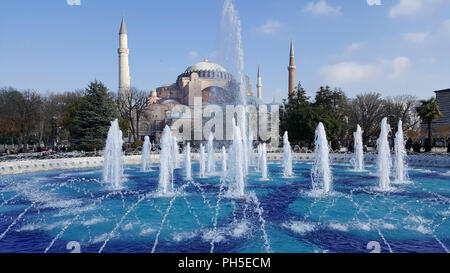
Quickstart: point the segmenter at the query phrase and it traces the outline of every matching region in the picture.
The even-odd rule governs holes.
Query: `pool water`
[[[283,166],[277,162],[269,162],[269,181],[261,181],[259,172],[251,171],[246,182],[246,198],[231,198],[227,191],[227,185],[220,182],[220,174],[203,179],[198,178],[199,164],[193,164],[194,181],[185,181],[183,169],[176,169],[174,183],[178,193],[165,197],[158,194],[158,166],[154,165],[152,172],[140,172],[140,166],[126,166],[122,190],[114,190],[101,179],[102,168],[91,169],[55,171],[5,176],[0,177],[0,252],[170,252],[243,252],[247,253],[260,252],[292,253],[303,252],[448,252],[450,245],[450,175],[449,169],[431,168],[409,168],[410,183],[393,185],[393,189],[387,192],[379,191],[374,166],[368,166],[366,172],[353,172],[348,164],[332,164],[333,190],[328,196],[312,193],[310,178],[311,163],[293,163],[294,178],[283,178]]]

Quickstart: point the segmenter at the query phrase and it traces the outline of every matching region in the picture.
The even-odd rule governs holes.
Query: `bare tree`
[[[131,133],[135,140],[139,138],[139,123],[141,118],[145,116],[148,103],[148,98],[149,96],[147,92],[136,88],[132,87],[129,91],[122,94],[117,98],[117,103],[121,117],[126,120],[130,121],[130,127]]]
[[[349,124],[356,128],[356,125],[359,124],[363,131],[363,140],[367,145],[369,138],[376,136],[378,132],[380,127],[380,123],[382,119],[385,115],[384,108],[384,101],[380,93],[367,93],[358,95],[353,99],[350,102],[348,106],[348,112]]]
[[[402,96],[390,97],[386,98],[385,101],[384,111],[389,120],[394,132],[398,129],[396,126],[399,120],[402,120],[403,124],[404,131],[412,131],[417,130],[420,125],[421,120],[417,113],[416,108],[418,105],[418,101],[417,97],[410,95],[400,95]]]
[[[42,102],[41,96],[32,90],[26,90],[22,92],[15,90],[11,90],[8,94],[8,103],[10,104],[12,112],[10,114],[11,122],[17,126],[21,142],[25,145],[25,144],[29,143],[31,135],[33,134],[38,127],[41,116],[40,113],[40,109]]]

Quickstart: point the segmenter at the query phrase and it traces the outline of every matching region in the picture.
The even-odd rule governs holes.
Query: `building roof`
[[[434,91],[435,93],[444,92],[450,92],[450,88],[448,89],[446,89]]]
[[[196,63],[190,66],[186,69],[185,73],[188,73],[202,71],[215,71],[222,72],[226,73],[227,72],[225,68],[220,65],[216,63],[210,62],[206,59],[204,61]]]

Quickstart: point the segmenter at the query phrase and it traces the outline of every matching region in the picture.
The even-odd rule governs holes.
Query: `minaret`
[[[128,40],[127,31],[125,21],[123,16],[122,19],[119,35],[120,39],[120,45],[118,50],[119,58],[119,95],[124,94],[124,92],[128,92],[130,88],[130,73],[128,55],[129,57]]]
[[[257,80],[257,98],[260,100],[262,100],[262,83],[260,71],[260,67],[258,64]]]
[[[288,68],[289,74],[289,80],[288,84],[289,84],[288,92],[289,96],[294,94],[295,92],[295,72],[296,70],[294,52],[294,47],[293,40],[291,40],[290,55],[290,60]]]

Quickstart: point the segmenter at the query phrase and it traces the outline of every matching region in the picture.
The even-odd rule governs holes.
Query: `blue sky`
[[[242,22],[246,73],[250,76],[252,85],[256,84],[257,65],[260,64],[263,78],[263,100],[270,102],[275,96],[278,102],[287,96],[287,70],[290,38],[294,38],[297,70],[296,77],[312,96],[322,84],[341,88],[350,96],[371,91],[379,92],[386,96],[412,94],[422,98],[432,97],[432,90],[450,88],[450,0],[234,0]],[[131,79],[132,85],[145,90],[152,90],[163,84],[170,83],[191,64],[207,57],[214,62],[214,52],[218,49],[220,18],[223,0],[197,0],[193,1],[173,0],[136,0],[130,1],[106,0],[0,0],[0,86],[13,86],[21,89],[30,88],[43,93],[48,91],[57,92],[85,88],[89,81],[96,79],[103,81],[111,90],[116,90],[118,83],[118,35],[122,13],[125,14],[129,38]]]

